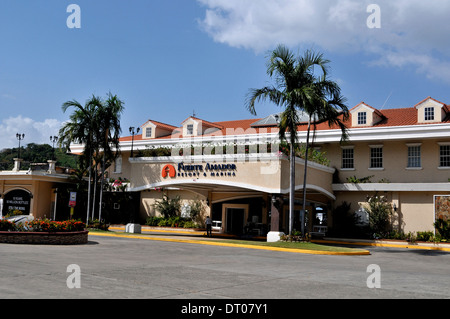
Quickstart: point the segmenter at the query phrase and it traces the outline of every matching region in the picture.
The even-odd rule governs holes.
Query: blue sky
[[[195,111],[196,116],[210,121],[233,120],[254,117],[243,107],[248,89],[262,87],[270,83],[265,67],[267,52],[282,42],[299,54],[311,48],[324,53],[325,57],[331,60],[332,76],[339,84],[350,108],[363,101],[376,108],[411,107],[428,96],[450,104],[450,48],[448,18],[450,2],[446,0],[371,0],[164,0],[69,0],[1,0],[0,8],[0,148],[17,146],[16,133],[26,133],[24,143],[49,143],[49,135],[56,135],[60,126],[70,115],[62,113],[61,106],[65,101],[75,99],[82,103],[94,94],[103,97],[109,92],[116,94],[126,103],[121,123],[123,134],[128,133],[128,126],[139,126],[150,118],[177,126]],[[65,21],[71,15],[66,10],[70,4],[77,4],[81,10],[81,28],[69,29]],[[374,13],[366,10],[370,3],[379,4],[381,28],[369,28],[366,20]],[[278,106],[258,104],[258,118],[280,110]]]

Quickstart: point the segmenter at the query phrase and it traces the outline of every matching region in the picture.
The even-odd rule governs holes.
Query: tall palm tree
[[[98,113],[99,131],[99,143],[103,151],[102,167],[99,209],[99,220],[101,220],[102,209],[101,205],[102,201],[104,182],[104,178],[106,166],[112,163],[117,157],[120,154],[119,141],[121,131],[120,122],[120,118],[124,108],[123,103],[117,96],[110,93],[109,92],[107,100],[103,104],[103,106]]]
[[[100,161],[102,161],[102,178],[106,168],[118,155],[119,151],[119,139],[121,130],[120,125],[120,117],[123,110],[123,102],[116,96],[109,93],[105,102],[99,97],[94,96],[86,102],[85,107],[75,100],[69,101],[63,104],[62,109],[65,113],[70,107],[76,108],[70,116],[70,120],[61,127],[59,134],[60,136],[59,145],[69,150],[72,143],[84,144],[83,153],[80,158],[89,169],[88,206],[87,219],[89,218],[90,206],[91,180],[93,165],[97,166]],[[101,193],[100,197],[99,214],[99,220],[101,217]],[[103,187],[103,177],[101,180],[101,190]],[[95,163],[91,160],[96,157]]]
[[[100,98],[94,96],[85,103],[83,107],[78,101],[74,100],[65,102],[62,106],[63,113],[65,112],[70,108],[75,108],[74,112],[69,116],[70,121],[66,122],[59,130],[59,146],[64,148],[66,151],[70,151],[70,145],[75,143],[84,145],[84,150],[80,157],[83,167],[88,167],[89,172],[88,193],[87,214],[86,223],[88,223],[90,213],[90,209],[92,166],[92,158],[94,154],[98,153],[97,132],[97,114],[102,105]]]
[[[305,168],[303,188],[303,211],[305,211],[306,199],[306,179],[309,139],[311,123],[315,124],[326,120],[329,124],[337,125],[345,132],[345,126],[342,121],[341,114],[348,117],[348,111],[340,94],[340,90],[337,84],[327,79],[329,61],[323,58],[323,54],[318,54],[308,50],[303,56],[296,58],[292,52],[285,46],[279,45],[271,54],[267,64],[267,74],[275,80],[275,85],[269,86],[259,89],[251,89],[247,98],[246,107],[252,114],[256,115],[255,102],[259,101],[268,100],[284,108],[279,125],[279,136],[281,140],[285,140],[288,131],[290,146],[290,187],[289,210],[289,233],[292,234],[295,191],[295,145],[298,140],[297,131],[299,123],[299,111],[308,115],[308,124],[306,146]],[[302,220],[302,235],[304,235],[304,220]],[[320,70],[320,76],[315,73],[317,66]]]

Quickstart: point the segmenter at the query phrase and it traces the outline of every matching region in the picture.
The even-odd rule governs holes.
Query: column
[[[21,163],[23,160],[24,159],[14,158],[14,166],[13,171],[15,172],[19,172],[20,170]]]
[[[279,194],[272,194],[271,199],[271,228],[268,234],[267,235],[267,242],[274,242],[279,241],[281,236],[285,234],[284,233],[280,231],[281,226],[280,221],[281,220],[280,215],[282,212],[283,199],[281,195]]]
[[[48,160],[47,162],[49,163],[49,167],[47,173],[50,174],[55,174],[56,172],[56,161],[52,160]]]

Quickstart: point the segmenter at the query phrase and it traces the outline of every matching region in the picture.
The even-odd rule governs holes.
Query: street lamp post
[[[137,128],[135,133],[135,127],[129,127],[129,131],[131,135],[132,133],[132,141],[131,152],[130,156],[132,159],[133,155],[133,149],[134,139],[134,135],[139,133],[140,129],[141,128]]]
[[[21,134],[17,133],[16,136],[16,137],[19,141],[18,157],[20,160],[20,146],[21,148],[20,144],[21,140],[23,140],[25,136],[25,134]]]
[[[52,160],[55,160],[55,144],[58,140],[58,137],[56,136],[50,136],[50,140],[52,143],[53,152],[52,155]]]

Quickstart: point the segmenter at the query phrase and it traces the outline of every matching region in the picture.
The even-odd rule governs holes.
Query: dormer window
[[[352,127],[370,127],[375,125],[381,121],[384,117],[382,113],[378,110],[368,105],[362,102],[350,110]]]
[[[424,112],[424,120],[427,121],[434,121],[434,107],[426,107],[424,110],[425,114]]]
[[[188,135],[193,135],[194,133],[194,125],[192,124],[188,124],[186,127],[187,136]]]
[[[171,125],[156,121],[152,120],[149,120],[141,126],[142,132],[142,139],[151,139],[158,138],[164,136],[168,136],[174,133],[177,128],[177,127]]]
[[[442,123],[447,116],[449,112],[448,106],[430,97],[429,97],[415,105],[415,107],[417,110],[417,123]]]
[[[357,114],[358,118],[357,120],[358,125],[363,125],[367,124],[367,113],[365,112],[358,112]]]
[[[145,133],[147,138],[151,138],[152,136],[152,127],[147,127],[146,129],[146,133]]]

